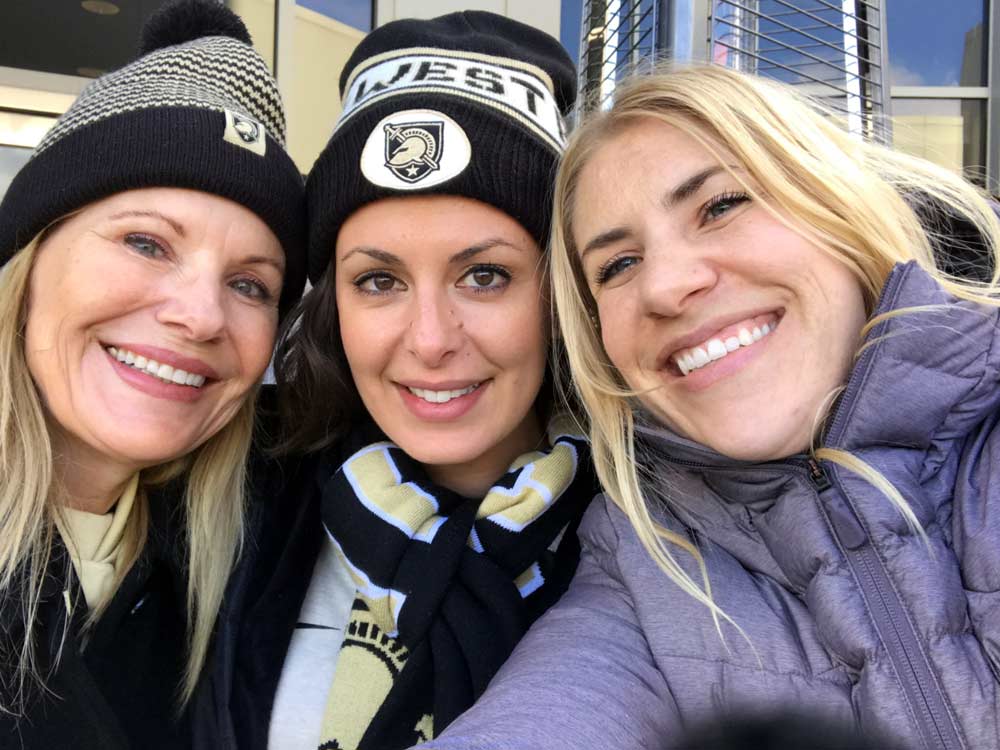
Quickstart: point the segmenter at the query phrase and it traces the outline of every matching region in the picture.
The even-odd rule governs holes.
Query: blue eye
[[[606,283],[619,274],[637,265],[641,262],[641,258],[633,255],[617,256],[610,259],[598,269],[596,280],[597,285],[600,286]]]
[[[253,278],[247,278],[246,277],[236,279],[230,283],[230,287],[240,294],[249,298],[262,301],[266,301],[272,299],[272,294],[265,284]]]
[[[703,209],[704,221],[709,222],[719,219],[724,215],[737,206],[750,201],[750,196],[744,192],[727,192],[714,197],[707,203]]]
[[[487,264],[474,266],[460,279],[457,285],[461,288],[467,288],[476,293],[501,290],[507,286],[511,279],[511,273],[501,266]]]
[[[139,234],[127,234],[123,241],[138,254],[146,257],[153,258],[162,256],[167,253],[161,244],[147,235]]]

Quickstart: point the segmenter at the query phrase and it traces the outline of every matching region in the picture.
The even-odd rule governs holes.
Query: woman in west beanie
[[[0,745],[17,750],[162,748],[174,750],[191,745],[184,713],[203,664],[226,582],[242,541],[245,463],[251,439],[256,391],[272,352],[280,315],[299,298],[305,279],[303,183],[284,147],[284,119],[276,84],[238,17],[212,0],[183,0],[164,6],[144,28],[141,54],[135,61],[92,82],[54,126],[9,187],[0,208]]]
[[[254,465],[260,539],[233,582],[199,730],[203,747],[400,749],[435,735],[478,696],[531,622],[561,594],[577,563],[576,525],[595,488],[586,442],[555,410],[549,370],[550,322],[545,254],[553,175],[563,143],[562,117],[575,98],[575,67],[557,41],[536,29],[489,13],[465,11],[426,21],[397,21],[373,31],[357,48],[340,78],[344,112],[308,179],[311,291],[298,311],[276,357],[281,423],[276,428],[295,455]]]

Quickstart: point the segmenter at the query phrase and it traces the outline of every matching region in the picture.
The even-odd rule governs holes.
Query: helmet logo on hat
[[[397,125],[390,123],[384,125],[386,167],[402,180],[411,183],[416,183],[428,176],[431,172],[440,169],[439,156],[443,151],[443,135],[444,123],[439,121]]]
[[[381,119],[370,132],[361,155],[361,172],[368,181],[378,186],[398,190],[417,190],[441,184],[461,174],[471,161],[471,144],[465,132],[454,119],[441,112],[421,109],[396,112]]]
[[[263,125],[250,118],[227,109],[225,113],[226,117],[226,127],[224,135],[224,140],[246,149],[262,156],[266,153],[266,137]]]

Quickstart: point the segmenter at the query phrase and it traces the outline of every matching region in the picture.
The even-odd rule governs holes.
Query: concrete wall
[[[295,3],[281,20],[291,19],[292,29],[290,34],[283,30],[279,39],[279,84],[286,110],[289,152],[301,171],[308,172],[319,153],[326,144],[341,110],[338,87],[340,71],[365,33]],[[230,7],[244,19],[260,53],[273,69],[275,0],[232,0]],[[282,49],[280,44],[288,44],[287,49]]]

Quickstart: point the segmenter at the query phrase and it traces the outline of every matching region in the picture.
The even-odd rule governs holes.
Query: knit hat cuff
[[[233,200],[257,214],[276,235],[285,252],[287,266],[280,307],[284,312],[301,294],[305,278],[303,248],[302,182],[300,173],[282,147],[268,134],[253,133],[242,140],[230,114],[206,109],[167,107],[135,110],[79,128],[71,137],[56,141],[34,156],[14,179],[0,208],[5,220],[0,223],[0,264],[5,262],[49,224],[80,207],[122,191],[152,187],[174,187],[200,190]]]

